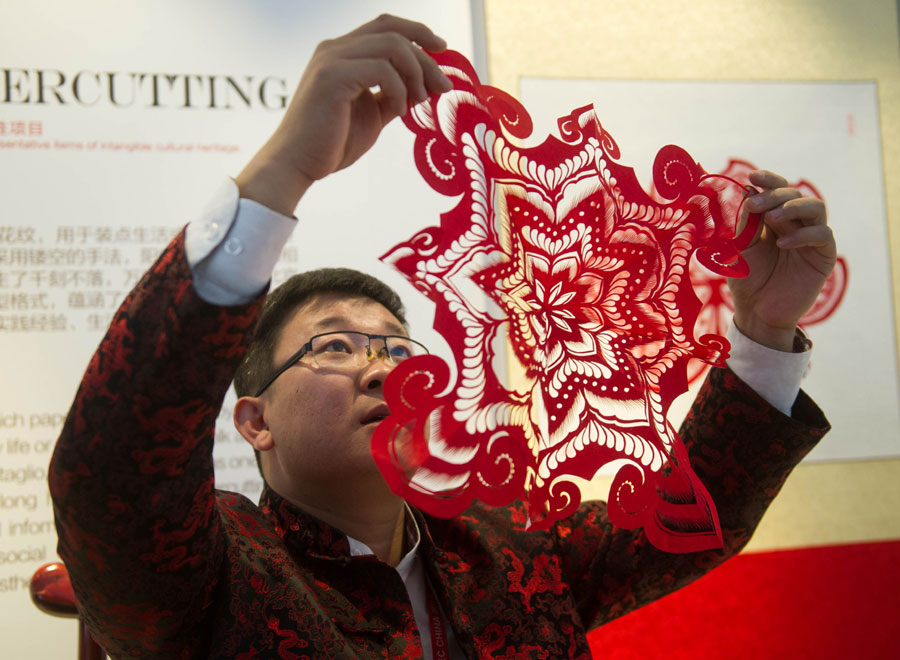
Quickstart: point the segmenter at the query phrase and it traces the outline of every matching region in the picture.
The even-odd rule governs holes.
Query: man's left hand
[[[769,171],[757,170],[750,173],[750,182],[761,191],[748,198],[745,205],[749,211],[763,214],[759,232],[751,245],[742,253],[751,268],[747,278],[728,280],[735,306],[734,322],[743,334],[756,342],[774,349],[791,352],[798,320],[811,308],[835,264],[837,254],[834,236],[827,222],[826,208],[822,200],[804,196],[796,189],[789,187],[786,179]]]

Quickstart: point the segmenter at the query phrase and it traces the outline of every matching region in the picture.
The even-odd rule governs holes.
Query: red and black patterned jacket
[[[350,557],[347,537],[267,490],[259,507],[240,495],[214,490],[212,451],[215,419],[263,302],[225,309],[207,304],[196,296],[179,236],[127,298],[89,365],[52,459],[50,482],[62,557],[68,566],[84,618],[113,658],[317,659],[344,658],[421,658],[422,650],[410,603],[398,572],[373,557]],[[802,392],[790,419],[771,408],[728,370],[713,370],[682,430],[696,470],[718,505],[726,549],[692,554],[666,554],[649,545],[642,533],[611,528],[602,502],[590,502],[547,532],[520,532],[524,516],[520,509],[473,506],[463,515],[447,521],[415,513],[423,536],[421,550],[427,573],[462,648],[470,658],[590,658],[585,632],[683,586],[742,548],[787,475],[827,429],[827,421]]]

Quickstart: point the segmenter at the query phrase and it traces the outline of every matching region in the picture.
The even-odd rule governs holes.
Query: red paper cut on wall
[[[703,304],[695,326],[695,331],[698,335],[709,334],[725,335],[734,308],[733,301],[725,277],[716,274],[700,265],[697,260],[691,260],[690,275],[695,291]],[[799,325],[804,328],[817,324],[829,318],[839,307],[846,290],[849,272],[846,260],[843,256],[838,256],[836,265],[824,285],[811,309],[800,319]],[[749,172],[759,168],[745,161],[733,159],[720,174],[749,186]],[[721,201],[725,217],[734,217],[743,199],[740,189],[730,187],[723,191]],[[688,382],[692,384],[702,379],[709,369],[709,365],[699,361],[691,361],[688,366]],[[822,199],[821,193],[810,183],[802,180],[791,185],[806,196]]]
[[[665,416],[673,400],[687,389],[687,366],[691,358],[722,366],[729,347],[724,337],[710,333],[695,338],[695,325],[701,305],[692,288],[688,272],[692,254],[716,275],[745,277],[749,268],[739,253],[753,238],[760,218],[753,216],[736,238],[734,213],[726,217],[721,195],[735,183],[708,174],[682,149],[671,145],[660,150],[652,169],[657,200],[642,190],[632,170],[618,163],[619,149],[588,105],[559,120],[559,134],[530,149],[512,143],[531,134],[531,117],[515,99],[500,90],[480,84],[468,60],[450,51],[434,56],[455,89],[410,108],[403,121],[415,134],[415,160],[422,175],[436,191],[459,199],[455,207],[441,216],[441,225],[427,228],[382,256],[437,305],[434,326],[453,350],[455,372],[438,356],[417,357],[400,363],[384,384],[391,415],[378,426],[372,438],[373,455],[391,488],[412,504],[434,515],[449,517],[462,512],[474,499],[500,506],[521,498],[527,502],[527,528],[545,528],[571,512],[581,501],[575,477],[590,479],[604,465],[617,469],[608,499],[610,521],[622,528],[643,527],[650,541],[664,551],[689,552],[723,545],[715,505],[689,465],[684,446]],[[524,384],[507,384],[503,350],[506,341],[524,372]]]

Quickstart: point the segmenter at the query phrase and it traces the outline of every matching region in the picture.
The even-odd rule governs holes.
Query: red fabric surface
[[[738,556],[714,572],[678,592],[604,626],[588,635],[594,659],[659,658],[798,659],[900,659],[900,541],[892,541],[747,554]]]

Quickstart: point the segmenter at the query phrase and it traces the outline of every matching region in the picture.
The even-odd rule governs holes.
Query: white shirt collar
[[[405,581],[408,576],[421,541],[421,535],[416,521],[408,505],[404,503],[405,511],[405,529],[406,539],[410,549],[401,560],[396,567],[397,570]],[[374,553],[368,545],[351,537],[348,534],[347,538],[351,556],[358,556],[373,555]]]

